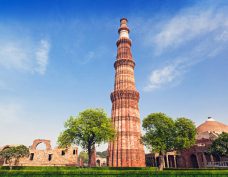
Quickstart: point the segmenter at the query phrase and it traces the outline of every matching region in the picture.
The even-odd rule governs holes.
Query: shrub
[[[105,177],[123,177],[121,176],[128,177],[147,177],[151,176],[164,177],[206,177],[210,176],[211,177],[228,177],[228,170],[221,170],[197,169],[191,170],[185,169],[177,170],[171,169],[167,169],[164,171],[158,171],[153,168],[115,168],[111,167],[93,168],[66,167],[17,167],[13,170],[8,170],[7,167],[0,167],[0,176],[7,177],[96,177],[100,176]]]

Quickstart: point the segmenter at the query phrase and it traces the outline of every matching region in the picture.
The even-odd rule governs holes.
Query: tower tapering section
[[[140,127],[140,117],[138,105],[139,97],[139,93],[136,89],[134,75],[134,71],[135,63],[132,57],[131,48],[131,41],[129,37],[129,33],[130,31],[127,25],[128,20],[124,18],[120,19],[119,38],[116,44],[118,49],[117,54],[116,60],[114,65],[115,69],[115,81],[114,90],[111,94],[112,108],[112,121],[115,128],[117,132],[117,136],[115,140],[109,143],[108,152],[108,165],[115,167],[141,167],[145,166],[145,157],[144,148],[140,141],[141,132]]]

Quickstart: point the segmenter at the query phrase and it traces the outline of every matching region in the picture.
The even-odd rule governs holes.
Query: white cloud
[[[227,30],[225,31],[224,31],[220,34],[217,36],[216,36],[215,40],[220,41],[228,41],[228,30]]]
[[[176,60],[174,62],[164,66],[151,72],[149,79],[149,83],[144,89],[144,91],[152,91],[162,87],[169,84],[174,84],[175,80],[179,77],[185,72],[188,67],[187,66],[182,60]]]
[[[40,42],[40,44],[38,48],[37,49],[36,53],[37,69],[36,67],[37,72],[39,72],[41,74],[45,74],[46,69],[48,62],[48,58],[50,46],[49,42],[46,40],[42,39]]]
[[[28,66],[28,62],[29,58],[28,57],[28,53],[25,48],[22,48],[18,43],[14,42],[3,42],[1,43],[0,54],[0,65],[8,69],[14,69],[25,70],[29,69]]]
[[[151,91],[159,88],[171,86],[181,81],[186,72],[191,70],[191,67],[201,62],[209,59],[216,58],[223,54],[227,55],[228,41],[228,7],[218,8],[201,8],[196,6],[191,8],[185,9],[180,12],[175,16],[161,22],[160,30],[156,33],[150,33],[146,36],[147,42],[150,41],[149,45],[155,46],[154,52],[157,58],[163,59],[162,61],[170,64],[166,64],[152,71],[149,77],[149,81],[147,85],[144,89],[146,91]]]
[[[45,74],[48,61],[50,48],[50,44],[48,40],[44,39],[41,39],[37,42],[31,35],[21,32],[22,34],[16,30],[9,30],[14,27],[4,27],[4,25],[0,24],[0,69],[3,68],[10,70],[20,71],[34,73],[43,74],[41,75]]]
[[[178,76],[179,73],[173,65],[170,65],[166,66],[164,68],[158,69],[152,72],[150,76],[150,80],[149,78],[150,84],[145,88],[146,92],[148,89],[148,91],[156,89],[160,87],[165,83],[169,83],[173,81],[174,78]]]
[[[162,27],[161,32],[155,35],[153,40],[157,48],[158,52],[159,53],[163,52],[163,50],[170,48],[175,48],[186,43],[195,38],[198,37],[208,34],[217,30],[226,29],[228,28],[227,24],[228,22],[228,17],[226,13],[222,11],[220,12],[211,9],[209,10],[202,10],[196,11],[196,9],[190,9],[192,10],[187,10],[181,13],[174,17],[169,21]]]

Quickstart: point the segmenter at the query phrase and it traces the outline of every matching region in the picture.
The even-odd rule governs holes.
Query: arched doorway
[[[220,160],[220,156],[216,154],[214,154],[212,155],[215,162],[219,162]]]
[[[160,163],[159,161],[159,157],[156,157],[155,164],[156,162],[155,166],[158,167],[159,167]]]
[[[36,145],[36,150],[46,150],[47,148],[45,143],[43,142],[41,142]]]
[[[35,139],[37,140],[34,140],[32,145],[31,148],[31,149],[36,150],[51,150],[51,147],[50,140],[39,139]]]
[[[190,158],[191,158],[191,163],[193,168],[199,168],[199,167],[196,155],[194,154],[192,154]]]
[[[99,166],[100,168],[101,164],[99,159],[96,161],[97,165],[98,166]]]

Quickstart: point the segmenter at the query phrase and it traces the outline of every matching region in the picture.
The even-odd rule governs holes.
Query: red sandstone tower
[[[139,93],[136,89],[134,75],[134,71],[135,63],[132,57],[131,48],[131,41],[129,37],[129,33],[130,31],[127,25],[128,20],[125,18],[120,19],[119,38],[116,44],[118,49],[116,60],[114,65],[115,69],[115,83],[114,90],[111,94],[112,108],[112,121],[115,128],[117,132],[117,136],[115,140],[109,143],[108,152],[108,165],[115,167],[145,167],[145,157],[144,148],[140,141],[141,132],[140,129],[140,118],[138,105],[139,97]]]

